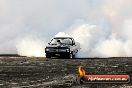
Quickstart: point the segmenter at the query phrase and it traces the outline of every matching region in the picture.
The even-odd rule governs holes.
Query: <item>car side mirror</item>
[[[75,45],[75,43],[72,43],[72,45]]]

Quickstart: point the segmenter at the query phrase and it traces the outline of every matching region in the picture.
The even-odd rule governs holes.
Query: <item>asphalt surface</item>
[[[85,68],[86,72],[86,74],[125,74],[130,75],[131,78],[132,76],[132,58],[126,58],[122,57],[118,58],[98,58],[78,59],[49,59],[42,57],[9,57],[3,56],[5,57],[0,57],[0,88],[132,88],[132,84],[131,82],[127,84],[85,84],[81,85],[74,83],[73,83],[70,85],[66,85],[65,82],[68,78],[71,80],[76,80],[74,79],[78,74],[78,73],[77,69],[79,65],[81,65]]]

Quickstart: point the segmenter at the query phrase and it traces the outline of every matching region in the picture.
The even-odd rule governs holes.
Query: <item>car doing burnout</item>
[[[50,43],[48,43],[48,47],[47,45],[45,49],[46,57],[47,58],[49,58],[57,56],[63,56],[65,58],[73,58],[76,54],[80,48],[80,44],[78,42],[74,42],[76,41],[71,37],[56,37],[52,39]]]

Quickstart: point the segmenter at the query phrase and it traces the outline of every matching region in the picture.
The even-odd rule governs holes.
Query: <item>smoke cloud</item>
[[[45,46],[44,45],[46,44],[45,41],[39,40],[41,39],[34,38],[31,36],[26,36],[25,38],[19,39],[17,43],[16,44],[17,52],[19,55],[32,57],[36,56],[34,57],[44,57],[45,55],[44,54]]]
[[[59,36],[67,35],[67,34],[75,38],[76,41],[80,42],[81,48],[80,53],[79,51],[78,57],[103,57],[126,56],[132,56],[131,52],[132,50],[132,37],[131,32],[132,26],[132,1],[130,0],[74,0],[68,0],[64,1],[60,0],[24,0],[0,0],[0,36],[1,34],[0,41],[1,45],[0,46],[0,53],[4,54],[5,53],[17,53],[21,55],[32,56],[44,56],[44,49],[46,45],[47,42],[58,33]]]

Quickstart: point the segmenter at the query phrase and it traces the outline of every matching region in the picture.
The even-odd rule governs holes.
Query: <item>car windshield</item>
[[[69,38],[55,38],[51,40],[50,44],[53,45],[61,44],[70,45],[72,44],[72,40]]]

